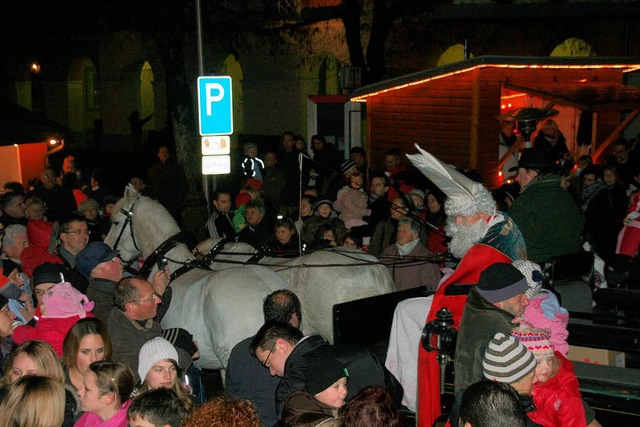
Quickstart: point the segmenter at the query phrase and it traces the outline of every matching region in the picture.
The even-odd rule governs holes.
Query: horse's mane
[[[115,211],[118,212],[123,208],[133,212],[133,217],[132,222],[138,246],[144,258],[154,251],[159,245],[170,237],[180,232],[180,229],[175,220],[163,206],[155,200],[147,196],[142,196],[134,190],[127,188],[124,195],[115,206]]]

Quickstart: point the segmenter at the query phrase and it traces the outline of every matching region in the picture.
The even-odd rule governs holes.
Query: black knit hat
[[[477,287],[478,293],[488,301],[494,303],[508,300],[510,298],[519,294],[524,294],[528,287],[527,281],[520,271],[511,264],[507,263],[495,263],[486,268],[480,275]]]
[[[308,358],[308,366],[305,375],[305,386],[304,390],[313,395],[320,393],[342,378],[350,376],[344,364],[329,356],[319,355],[313,355]]]
[[[36,267],[33,272],[32,283],[34,287],[44,283],[53,283],[55,284],[69,280],[69,271],[66,265],[46,262]]]

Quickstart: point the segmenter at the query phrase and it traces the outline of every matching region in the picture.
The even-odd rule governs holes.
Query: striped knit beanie
[[[537,362],[533,354],[521,343],[515,338],[511,336],[507,336],[499,331],[490,342],[488,347],[485,352],[484,358],[482,363],[484,376],[489,380],[511,384],[515,383],[529,374],[535,369]]]
[[[511,335],[519,340],[528,350],[532,352],[537,360],[555,356],[554,355],[554,348],[550,340],[551,338],[551,334],[549,329],[543,329],[527,327],[523,328],[518,328],[512,331]]]

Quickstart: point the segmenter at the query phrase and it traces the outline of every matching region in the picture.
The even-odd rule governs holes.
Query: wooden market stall
[[[385,149],[397,148],[406,153],[415,152],[414,142],[440,159],[461,168],[473,168],[481,174],[486,185],[492,189],[501,184],[498,172],[498,144],[499,122],[497,116],[521,107],[552,108],[559,110],[558,123],[575,158],[587,152],[595,157],[601,155],[608,144],[612,142],[640,111],[640,89],[626,84],[628,75],[640,69],[640,58],[608,58],[600,57],[578,58],[483,56],[395,78],[357,89],[348,95],[349,101],[366,103],[367,145],[368,161],[372,167],[382,169]],[[587,142],[576,143],[576,137],[579,130],[585,131],[585,126],[591,136]]]

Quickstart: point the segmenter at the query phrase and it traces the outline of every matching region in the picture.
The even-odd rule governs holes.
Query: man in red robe
[[[521,232],[506,214],[497,212],[495,202],[487,189],[481,184],[471,180],[450,166],[443,163],[416,145],[420,153],[408,156],[416,167],[447,195],[445,210],[447,214],[447,233],[452,239],[449,245],[449,251],[461,260],[454,272],[442,282],[435,294],[426,322],[434,320],[437,312],[445,306],[453,313],[454,326],[457,330],[466,302],[466,294],[456,295],[451,286],[476,284],[482,271],[488,266],[496,262],[510,263],[518,259],[526,259],[526,249]],[[442,411],[440,396],[440,368],[436,358],[436,352],[426,352],[419,343],[418,363],[418,427],[431,427]]]

